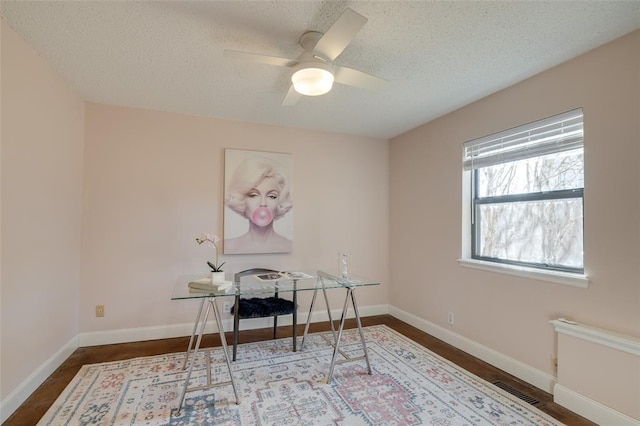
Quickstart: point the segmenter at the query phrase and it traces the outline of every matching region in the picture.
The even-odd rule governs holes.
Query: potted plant
[[[208,266],[211,268],[211,278],[213,283],[220,283],[225,281],[225,274],[222,269],[225,262],[218,263],[218,254],[217,243],[221,240],[217,234],[203,233],[201,236],[196,238],[196,242],[201,245],[202,244],[213,245],[215,252],[215,262],[207,261]]]

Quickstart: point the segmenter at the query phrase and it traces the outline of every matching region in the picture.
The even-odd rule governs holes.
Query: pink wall
[[[556,352],[554,331],[548,320],[562,316],[609,330],[640,336],[640,170],[636,161],[640,157],[639,128],[640,74],[639,70],[640,32],[636,32],[393,139],[390,146],[391,179],[390,184],[390,217],[392,289],[390,296],[391,305],[551,375],[555,374],[551,360]],[[589,288],[583,289],[462,267],[457,262],[461,255],[462,203],[462,145],[465,141],[578,107],[583,107],[585,120],[585,266],[591,281]],[[447,324],[447,311],[455,312],[456,323],[452,326]]]
[[[206,260],[211,260],[214,251],[197,245],[194,238],[205,231],[222,233],[224,148],[293,153],[294,253],[263,255],[222,255],[219,261],[226,261],[224,270],[230,273],[257,266],[285,269],[337,268],[338,252],[344,250],[351,253],[354,272],[383,282],[381,286],[358,292],[361,306],[387,304],[388,246],[388,141],[368,138],[299,130],[176,114],[93,104],[86,105],[85,190],[83,218],[83,245],[80,326],[82,332],[178,324],[193,321],[195,302],[169,300],[179,275],[207,273]],[[97,304],[105,304],[105,318],[95,318],[94,309]]]
[[[2,112],[1,191],[2,266],[1,277],[1,395],[3,399],[65,345],[78,334],[78,309],[80,274],[83,133],[84,129],[84,102],[70,90],[65,82],[2,20],[1,59]]]

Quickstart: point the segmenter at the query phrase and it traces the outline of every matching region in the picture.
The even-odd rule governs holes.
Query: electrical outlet
[[[96,305],[95,312],[96,317],[104,317],[105,313],[105,310],[104,305]]]
[[[455,320],[454,313],[452,312],[448,312],[447,317],[447,321],[450,325],[454,325],[455,324]]]
[[[230,313],[231,309],[234,303],[226,301],[227,302],[223,302],[223,313]]]

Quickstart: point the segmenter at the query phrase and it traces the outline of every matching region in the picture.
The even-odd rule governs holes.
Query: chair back
[[[276,273],[280,272],[275,270],[264,268],[251,268],[253,269],[249,269],[235,273],[234,278],[234,282],[236,285],[240,283],[241,278],[248,275],[256,275],[268,273]]]

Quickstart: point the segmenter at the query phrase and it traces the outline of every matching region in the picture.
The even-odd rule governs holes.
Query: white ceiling
[[[393,137],[640,28],[640,1],[222,1],[1,1],[2,15],[86,101],[222,118],[384,138]],[[328,95],[302,98],[295,107],[280,106],[290,84],[290,69],[222,57],[224,48],[296,59],[301,52],[298,40],[306,30],[325,32],[347,6],[368,18],[368,22],[335,62],[391,81],[383,91],[376,93],[338,84]]]

